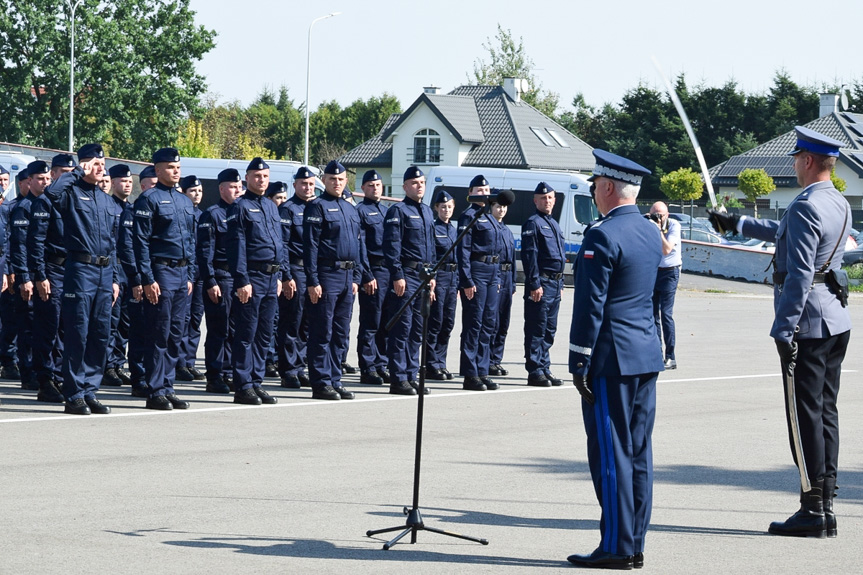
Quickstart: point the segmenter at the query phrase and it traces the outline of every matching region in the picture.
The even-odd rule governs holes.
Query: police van
[[[17,177],[18,173],[26,168],[28,164],[37,160],[34,156],[11,151],[0,151],[0,164],[8,170],[10,179],[9,185],[3,195],[6,200],[10,200],[15,198],[17,194]]]
[[[536,210],[533,199],[534,191],[539,182],[544,181],[556,190],[556,199],[552,214],[564,234],[567,262],[573,262],[581,245],[584,231],[587,225],[599,216],[589,191],[590,185],[585,175],[573,172],[548,170],[528,170],[468,167],[433,167],[426,172],[426,192],[423,200],[430,205],[439,191],[443,188],[452,195],[456,202],[454,221],[467,207],[468,184],[476,175],[483,174],[492,189],[511,190],[516,200],[509,207],[504,220],[514,235],[519,271],[521,267],[520,261],[521,226]],[[566,272],[571,274],[571,266],[567,264]]]

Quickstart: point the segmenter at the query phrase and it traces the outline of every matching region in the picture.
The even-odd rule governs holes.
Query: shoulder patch
[[[528,230],[522,229],[522,233],[520,234],[523,236],[521,237],[534,235],[534,230],[532,229]]]
[[[321,217],[315,216],[309,216],[305,218],[306,221],[316,223],[320,223],[322,219]]]
[[[148,210],[139,209],[135,211],[135,216],[137,217],[141,217],[148,218],[152,217],[152,212]]]

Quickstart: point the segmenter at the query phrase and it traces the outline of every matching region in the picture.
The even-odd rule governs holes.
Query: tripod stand
[[[422,336],[419,376],[418,398],[412,507],[403,510],[407,518],[404,525],[367,531],[366,535],[370,537],[379,534],[402,530],[398,535],[383,545],[383,550],[388,550],[409,533],[411,533],[411,543],[416,543],[418,531],[426,531],[488,545],[488,540],[446,531],[428,526],[424,522],[419,507],[419,493],[421,462],[424,405],[428,320],[430,313],[430,292],[429,283],[435,276],[438,270],[450,254],[483,215],[487,213],[488,203],[478,210],[473,218],[433,268],[422,267],[420,273],[421,284],[404,303],[395,315],[391,318],[386,327],[388,331],[393,327],[398,319],[418,296],[422,297],[420,311],[423,319],[421,332]],[[498,196],[500,204],[510,205],[514,199],[512,192],[504,192]]]

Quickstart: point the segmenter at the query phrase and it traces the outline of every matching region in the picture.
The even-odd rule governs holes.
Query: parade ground
[[[286,390],[270,379],[264,387],[280,401],[276,406],[234,406],[231,396],[206,395],[203,382],[176,385],[178,395],[193,402],[189,411],[151,412],[125,388],[104,388],[98,398],[114,410],[108,416],[64,416],[62,405],[40,404],[16,382],[0,381],[0,574],[188,574],[311,573],[392,574],[555,573],[575,570],[565,559],[571,553],[590,553],[599,542],[599,512],[588,470],[580,398],[567,372],[568,340],[573,303],[571,287],[564,292],[552,371],[566,382],[559,388],[527,388],[523,363],[523,286],[518,286],[504,367],[510,371],[498,391],[466,392],[459,380],[431,383],[425,406],[419,509],[427,525],[488,540],[488,546],[421,530],[414,545],[408,536],[387,552],[381,547],[392,534],[366,537],[366,531],[405,524],[404,508],[412,504],[417,397],[389,396],[387,387],[359,385],[357,375],[345,376],[345,385],[358,394],[354,401],[314,401],[309,390]],[[684,275],[676,303],[678,369],[659,374],[654,445],[655,488],[652,523],[646,543],[644,572],[667,574],[720,573],[859,573],[863,555],[863,343],[853,330],[839,394],[841,445],[837,499],[838,539],[777,538],[766,533],[770,521],[785,519],[798,509],[799,475],[792,463],[785,425],[779,361],[769,332],[773,314],[772,287]],[[855,330],[863,329],[863,298],[855,294],[850,303]],[[449,353],[449,369],[458,371],[458,320]],[[353,339],[350,363],[356,363]]]

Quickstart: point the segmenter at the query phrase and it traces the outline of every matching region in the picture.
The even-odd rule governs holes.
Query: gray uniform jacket
[[[776,272],[786,274],[783,284],[774,285],[775,318],[770,334],[777,341],[790,342],[796,335],[796,339],[820,339],[843,333],[852,329],[849,310],[842,307],[838,299],[824,283],[813,283],[814,275],[828,259],[836,247],[829,269],[837,270],[841,267],[846,239],[851,227],[851,215],[848,203],[828,180],[809,185],[789,205],[781,221],[747,218],[742,223],[742,233],[749,237],[776,242],[775,257]]]

